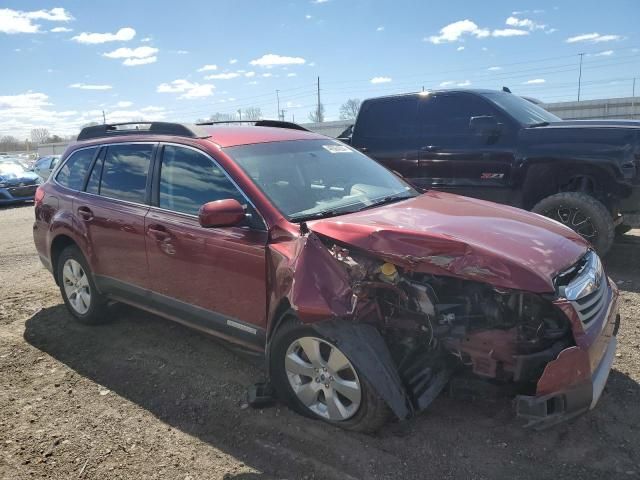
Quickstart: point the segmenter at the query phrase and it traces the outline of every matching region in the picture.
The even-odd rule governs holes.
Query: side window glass
[[[73,153],[67,160],[56,176],[56,180],[59,184],[71,189],[78,190],[82,190],[86,175],[96,152],[96,148],[88,148]]]
[[[437,120],[431,124],[435,134],[442,136],[470,137],[474,133],[469,129],[469,124],[471,117],[489,115],[496,116],[496,111],[486,102],[473,95],[468,95],[451,95],[437,96],[433,99],[432,114]]]
[[[397,139],[411,137],[415,135],[417,127],[417,99],[413,96],[402,98],[390,100],[378,101],[365,104],[359,115],[356,130],[360,131],[363,137],[371,139]]]
[[[208,158],[199,152],[185,148],[167,145],[164,149],[160,173],[159,198],[159,206],[165,209],[197,216],[200,207],[204,204],[211,201],[233,198],[244,204],[248,203],[235,186],[226,176],[223,171]]]
[[[101,196],[137,203],[145,203],[146,185],[148,172],[154,146],[150,144],[132,144],[108,146],[103,166],[99,192]]]

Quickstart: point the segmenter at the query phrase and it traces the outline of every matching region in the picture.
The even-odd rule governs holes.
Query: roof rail
[[[272,120],[267,119],[263,120],[234,120],[220,121],[202,122],[195,125],[202,126],[224,124],[236,124],[251,123],[255,126],[270,127],[290,129],[298,130],[303,131],[310,131],[302,126],[298,124],[291,122],[276,120]]]
[[[136,135],[144,133],[151,134],[181,136],[195,138],[205,138],[211,136],[208,132],[194,124],[187,124],[163,122],[141,122],[128,122],[98,125],[83,128],[78,136],[77,140],[80,141],[99,138],[126,135]]]

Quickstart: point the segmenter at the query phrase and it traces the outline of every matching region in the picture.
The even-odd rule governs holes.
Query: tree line
[[[30,131],[30,139],[21,140],[12,135],[7,135],[0,137],[0,152],[24,151],[35,150],[38,145],[46,143],[57,143],[74,141],[78,135],[72,135],[62,136],[55,134],[51,134],[47,128],[35,128]],[[198,123],[207,122],[255,121],[263,119],[263,117],[260,107],[248,107],[250,108],[240,109],[233,113],[225,113],[217,112],[206,118],[197,120]],[[359,111],[361,103],[359,99],[352,98],[343,103],[339,110],[339,116],[340,120],[355,120]],[[325,122],[325,110],[324,106],[321,102],[313,111],[308,114],[309,121],[316,123]],[[95,121],[83,126],[84,127],[98,125]]]

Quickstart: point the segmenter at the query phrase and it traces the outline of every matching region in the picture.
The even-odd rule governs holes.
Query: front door
[[[421,169],[432,187],[465,195],[500,202],[508,201],[514,154],[513,128],[509,121],[488,102],[475,94],[459,93],[452,94],[438,94],[420,99],[418,117],[423,138],[421,149]],[[470,127],[470,119],[477,116],[493,116],[502,126],[499,134],[493,135],[472,131]]]
[[[161,161],[154,183],[153,205],[146,218],[147,252],[151,282],[151,299],[162,311],[197,328],[248,344],[262,346],[266,324],[266,254],[267,232],[260,218],[248,201],[212,158],[196,149],[165,144],[162,148]],[[229,198],[236,199],[246,206],[249,214],[245,222],[237,226],[217,228],[205,228],[200,226],[197,215],[200,207],[207,202]]]

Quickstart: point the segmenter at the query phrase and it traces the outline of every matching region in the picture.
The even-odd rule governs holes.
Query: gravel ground
[[[533,432],[520,427],[513,416],[508,398],[467,402],[441,396],[427,412],[407,423],[388,425],[376,436],[358,435],[302,418],[282,406],[259,410],[247,409],[243,400],[246,387],[262,378],[258,362],[206,336],[160,318],[124,306],[111,309],[115,322],[99,327],[86,327],[73,322],[49,273],[39,263],[31,237],[33,207],[0,208],[0,478],[171,479],[379,478],[578,479],[640,478],[640,322],[640,231],[622,238],[607,262],[609,272],[621,288],[623,321],[619,335],[620,348],[605,392],[596,410],[545,432]]]

